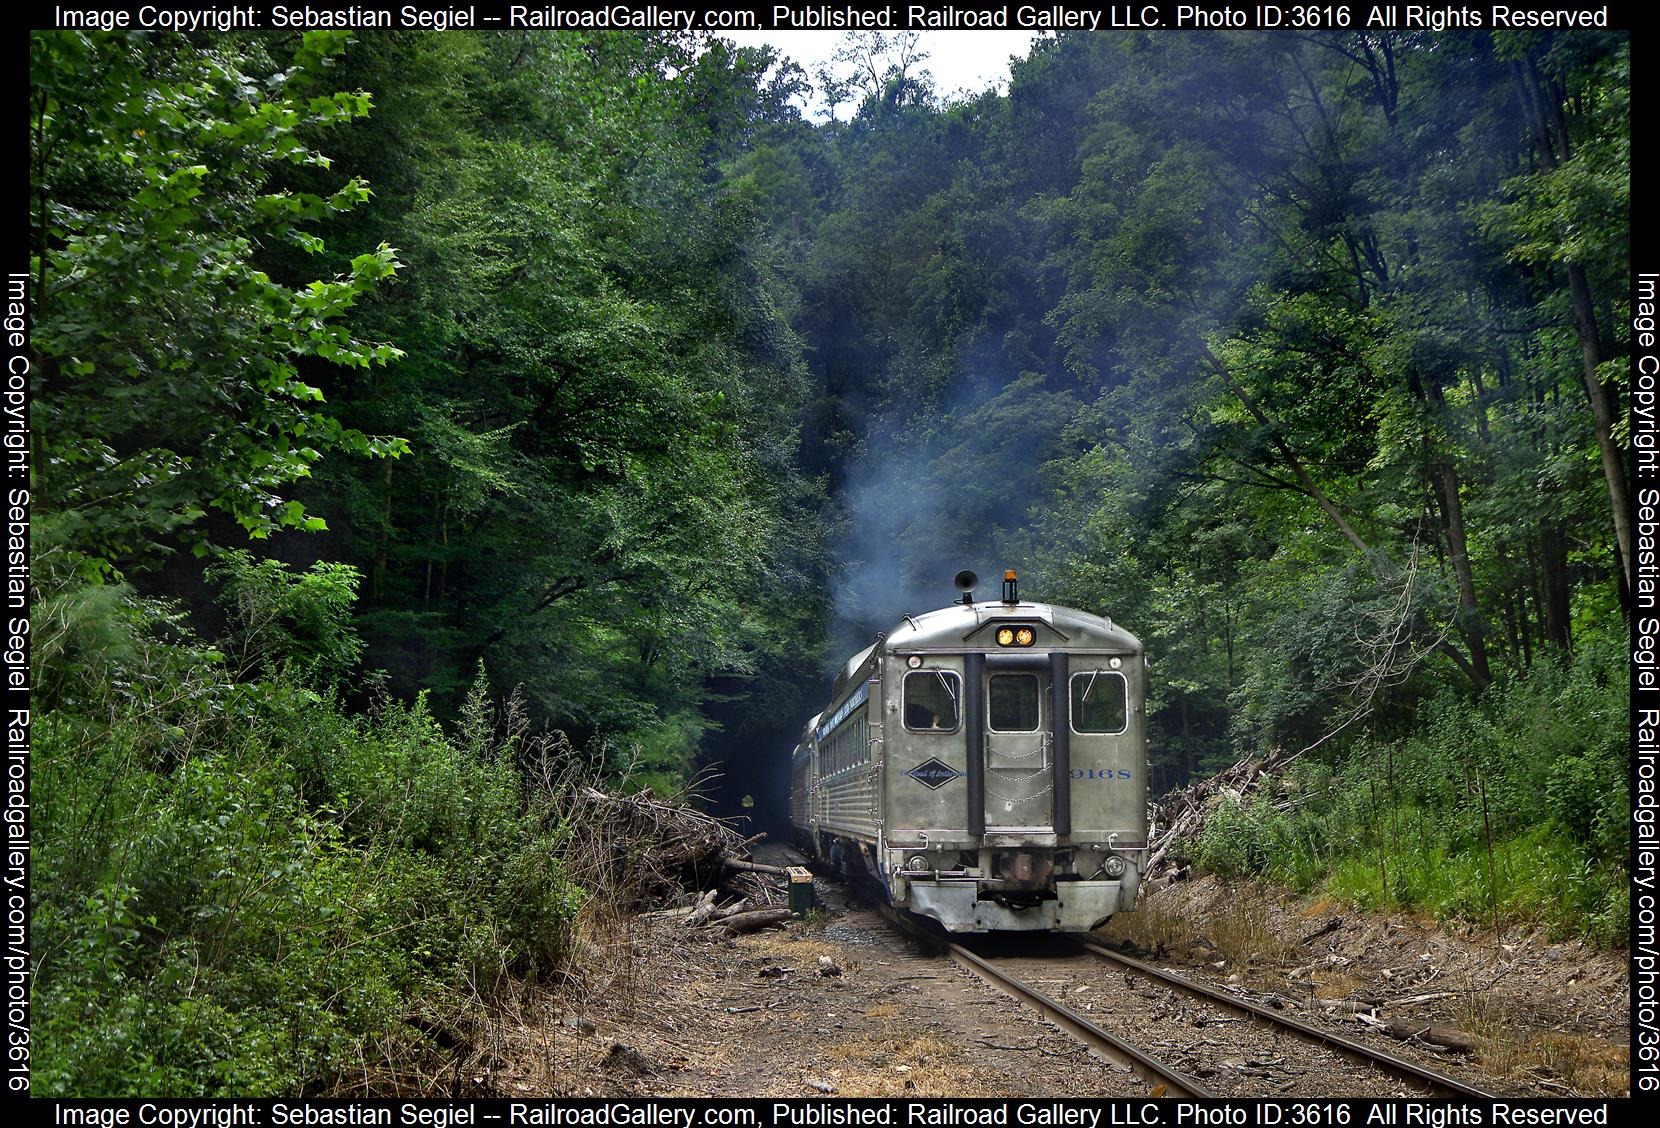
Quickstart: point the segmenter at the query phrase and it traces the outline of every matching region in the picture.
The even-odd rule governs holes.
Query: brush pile
[[[1180,853],[1179,844],[1192,841],[1199,835],[1210,815],[1224,802],[1239,803],[1258,792],[1266,780],[1277,781],[1296,756],[1275,751],[1263,758],[1242,760],[1210,777],[1171,791],[1151,802],[1149,811],[1150,849],[1148,864],[1142,877],[1149,892],[1192,876],[1191,861]]]
[[[669,904],[675,907],[648,912],[651,917],[685,917],[689,926],[720,922],[731,931],[745,931],[788,920],[789,910],[777,907],[783,898],[777,884],[787,871],[753,861],[748,849],[765,834],[744,838],[727,822],[680,804],[642,795],[613,795],[589,786],[579,793],[582,809],[572,823],[585,827],[589,841],[582,852],[589,866],[605,871],[586,875],[591,885],[617,891],[625,908],[640,912]]]

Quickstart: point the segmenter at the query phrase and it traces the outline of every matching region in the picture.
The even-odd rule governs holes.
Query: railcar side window
[[[948,732],[957,730],[959,720],[959,703],[961,695],[961,685],[959,675],[946,671],[924,670],[907,673],[904,685],[904,712],[905,726],[909,731],[926,732]]]
[[[1015,674],[995,674],[990,677],[989,702],[989,722],[991,730],[1006,732],[1034,732],[1039,726],[1039,679],[1036,674],[1019,673]]]
[[[868,730],[868,718],[862,709],[841,724],[827,739],[824,746],[824,775],[834,775],[870,762],[871,752]]]
[[[1078,733],[1118,734],[1124,732],[1127,726],[1127,681],[1122,674],[1104,671],[1089,671],[1074,674],[1071,680],[1071,727]]]

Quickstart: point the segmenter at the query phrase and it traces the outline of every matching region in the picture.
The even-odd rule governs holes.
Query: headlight
[[[1013,629],[1008,627],[1002,627],[996,633],[996,640],[998,645],[1003,646],[1008,646],[1013,644],[1015,637],[1015,633]]]
[[[1016,644],[1023,647],[1032,645],[1035,639],[1035,633],[1030,627],[1021,627],[1016,630],[1015,635],[1015,640]]]
[[[1108,877],[1117,879],[1125,873],[1126,865],[1122,858],[1115,855],[1107,857],[1103,868]]]
[[[1033,645],[1036,637],[1034,629],[1026,624],[1015,626],[1005,626],[998,628],[994,636],[998,647],[1029,647]]]

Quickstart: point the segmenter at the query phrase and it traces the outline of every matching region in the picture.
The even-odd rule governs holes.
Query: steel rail
[[[1009,974],[955,942],[927,931],[886,906],[881,906],[879,910],[884,919],[905,934],[946,954],[955,961],[1012,996],[1033,1007],[1069,1034],[1103,1057],[1129,1070],[1148,1084],[1152,1095],[1185,1098],[1208,1098],[1216,1095],[1186,1075],[1099,1027],[1077,1012]]]
[[[1172,988],[1247,1017],[1262,1021],[1309,1041],[1319,1043],[1352,1060],[1371,1065],[1396,1078],[1426,1085],[1455,1095],[1494,1100],[1497,1095],[1476,1088],[1449,1076],[1282,1014],[1264,1006],[1232,996],[1216,989],[1116,952],[1090,941],[1084,941],[1082,946],[1091,953],[1122,968],[1141,974]]]

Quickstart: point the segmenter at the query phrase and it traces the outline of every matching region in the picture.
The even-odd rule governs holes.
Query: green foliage
[[[623,733],[616,737],[612,757],[614,773],[631,789],[648,790],[663,796],[679,795],[694,772],[695,761],[701,738],[711,727],[710,722],[695,710],[683,710],[639,729]]]
[[[297,682],[321,688],[334,688],[353,670],[364,648],[351,618],[360,574],[349,565],[320,562],[301,575],[294,575],[283,562],[257,559],[244,549],[226,551],[206,572],[207,579],[221,587],[221,599],[230,617],[230,629],[225,644],[243,675],[257,669],[289,672]]]
[[[400,355],[394,347],[357,340],[344,320],[359,299],[398,269],[389,247],[358,255],[333,279],[286,285],[255,265],[261,244],[291,240],[317,252],[322,242],[303,226],[357,207],[369,194],[362,182],[351,179],[326,196],[272,191],[268,179],[276,165],[328,165],[304,138],[309,130],[350,121],[367,113],[369,98],[361,93],[311,94],[317,69],[344,45],[340,33],[309,33],[290,60],[278,60],[259,39],[218,39],[210,50],[179,36],[61,32],[31,36],[31,263],[40,443],[36,483],[66,540],[104,567],[127,567],[181,538],[204,548],[199,524],[210,510],[222,510],[254,538],[286,528],[318,529],[322,521],[280,494],[331,449],[396,456],[406,448],[400,440],[370,438],[317,408],[323,394],[301,372],[303,357],[367,368]]]
[[[1211,869],[1222,874],[1262,876],[1304,892],[1313,887],[1324,873],[1327,862],[1320,841],[1301,818],[1279,811],[1270,792],[1263,799],[1243,802],[1228,797],[1207,821],[1194,847],[1195,856]],[[1298,782],[1307,787],[1306,777]]]
[[[665,784],[696,756],[709,679],[750,680],[811,640],[792,618],[817,543],[807,485],[794,468],[794,419],[802,378],[789,328],[776,311],[786,301],[754,236],[751,206],[719,182],[717,163],[738,152],[762,123],[788,115],[786,92],[763,78],[771,59],[759,52],[713,49],[694,58],[672,37],[538,34],[512,38],[368,36],[348,50],[337,71],[375,92],[377,111],[341,145],[337,167],[377,184],[377,200],[332,222],[340,241],[392,237],[410,263],[410,283],[376,298],[366,321],[409,353],[383,383],[344,382],[330,400],[361,427],[410,435],[414,453],[395,468],[338,463],[321,469],[309,492],[336,521],[335,550],[367,576],[360,621],[370,664],[388,670],[392,690],[407,696],[426,689],[439,716],[457,709],[481,657],[500,686],[519,686],[529,715],[618,761],[636,744]]]
[[[423,1031],[483,1005],[504,974],[545,975],[561,965],[582,895],[564,874],[554,812],[529,804],[508,747],[486,730],[449,739],[419,702],[356,718],[313,691],[330,632],[304,640],[271,626],[265,656],[278,655],[258,681],[235,683],[188,638],[169,609],[113,590],[103,601],[52,592],[64,606],[114,608],[100,632],[125,637],[100,666],[73,666],[58,707],[40,719],[32,795],[35,817],[36,1092],[79,1095],[230,1095],[401,1091],[442,1052]],[[226,601],[262,607],[281,598],[300,623],[307,608],[337,625],[346,622],[333,602],[350,596],[351,578],[324,569],[308,579],[234,557],[226,562]]]
[[[1625,36],[1427,36],[1365,31],[1303,36],[1068,35],[1037,43],[1003,95],[938,99],[909,39],[850,39],[826,85],[852,118],[813,126],[791,107],[803,77],[764,52],[658,34],[188,36],[44,33],[30,39],[35,518],[37,1082],[42,1092],[223,1094],[405,1089],[436,1050],[429,1031],[485,1000],[506,975],[559,976],[588,897],[567,870],[578,832],[518,768],[597,763],[630,786],[673,793],[720,744],[786,742],[820,688],[832,613],[859,640],[938,600],[956,568],[1020,566],[1026,594],[1107,613],[1147,641],[1155,787],[1273,748],[1303,753],[1293,773],[1251,803],[1221,808],[1193,849],[1215,869],[1478,920],[1530,918],[1611,943],[1624,926],[1623,616],[1607,517],[1618,483],[1598,470],[1629,436],[1586,412],[1586,388],[1618,391],[1628,350],[1629,45]],[[213,543],[314,533],[264,557]],[[835,591],[839,568],[881,596],[867,607]],[[219,595],[224,637],[200,638],[209,588]],[[1605,320],[1590,386],[1579,368]]]
[[[1305,759],[1279,787],[1265,786],[1251,802],[1222,801],[1193,845],[1195,859],[1221,873],[1259,875],[1306,891],[1318,887],[1367,907],[1403,906],[1484,923],[1509,920],[1537,921],[1607,946],[1624,942],[1630,867],[1623,656],[1620,636],[1611,632],[1593,637],[1573,664],[1543,663],[1495,688],[1475,707],[1450,695],[1431,701],[1418,734],[1386,744],[1362,743],[1331,767]]]
[[[721,185],[719,172],[765,124],[795,122],[789,71],[768,80],[769,53],[719,48],[696,55],[676,36],[192,36],[52,33],[31,39],[31,269],[42,457],[37,461],[39,882],[40,1091],[214,1093],[400,1089],[436,1050],[425,1030],[484,1000],[504,976],[562,975],[582,892],[565,869],[576,832],[519,771],[520,757],[566,772],[575,753],[534,751],[529,730],[561,724],[637,786],[676,791],[697,767],[716,678],[759,681],[775,696],[816,663],[817,604],[797,598],[819,569],[811,485],[794,468],[800,347],[778,311],[790,303],[755,235],[753,201]],[[214,547],[238,528],[257,540],[288,530],[324,535],[266,556]],[[225,629],[209,646],[195,633],[216,592]],[[499,685],[522,686],[497,724],[483,662]],[[324,457],[339,452],[408,458],[359,463]],[[188,545],[207,566],[163,556]]]

